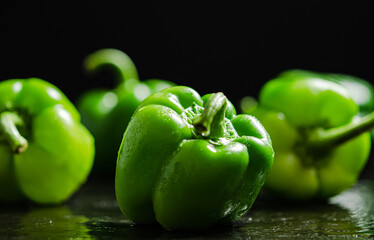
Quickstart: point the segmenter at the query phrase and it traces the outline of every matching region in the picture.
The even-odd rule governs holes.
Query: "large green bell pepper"
[[[144,81],[139,81],[138,73],[134,64],[130,58],[123,52],[117,49],[101,49],[87,56],[84,62],[84,66],[87,73],[92,75],[106,68],[112,72],[115,77],[118,84],[114,90],[98,89],[91,90],[83,94],[78,100],[77,105],[82,117],[83,124],[88,128],[95,138],[96,153],[93,173],[105,176],[114,176],[115,172],[115,165],[118,149],[121,142],[122,136],[131,117],[141,101],[151,94],[173,85],[171,82],[157,79],[151,79]]]
[[[94,156],[94,138],[80,122],[80,115],[72,104],[61,91],[51,84],[39,79],[32,78],[30,79],[14,79],[0,82],[0,201],[14,201],[24,199],[29,199],[35,202],[43,204],[59,203],[69,198],[85,181],[90,172]]]
[[[324,199],[333,196],[350,187],[356,182],[368,158],[371,146],[370,133],[364,133],[374,126],[374,115],[372,114],[363,117],[359,115],[359,107],[352,97],[352,93],[343,85],[316,75],[300,74],[289,72],[267,82],[260,92],[258,106],[252,113],[261,121],[271,136],[276,154],[273,167],[265,184],[267,190],[283,198],[295,200],[301,200]]]
[[[177,86],[163,90],[148,97],[142,102],[133,116],[125,132],[119,152],[116,171],[115,186],[116,194],[119,206],[125,216],[137,223],[151,223],[158,222],[167,229],[192,229],[208,227],[216,223],[231,222],[239,218],[251,207],[261,188],[272,165],[274,153],[269,136],[258,120],[248,115],[236,115],[235,109],[222,93],[207,95],[201,98],[197,92],[190,88],[181,86]]]

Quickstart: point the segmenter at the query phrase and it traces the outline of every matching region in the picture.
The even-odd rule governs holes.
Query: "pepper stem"
[[[222,92],[218,92],[211,95],[209,98],[201,115],[196,118],[193,124],[197,133],[204,137],[217,138],[223,137],[225,132],[224,123],[225,112],[227,104],[227,100],[225,96]]]
[[[102,49],[95,52],[87,56],[84,61],[84,68],[89,74],[94,73],[99,70],[103,67],[108,67],[114,70],[114,74],[117,79],[118,84],[123,84],[129,79],[138,79],[138,74],[135,65],[129,56],[120,50],[116,49],[106,48],[108,49]]]
[[[14,153],[21,153],[25,151],[28,147],[28,142],[20,133],[17,128],[17,126],[20,126],[24,124],[23,120],[20,118],[18,114],[14,112],[10,112],[6,111],[7,112],[2,112],[0,115],[0,141],[3,140],[8,143],[9,143]]]
[[[324,130],[320,130],[316,132],[316,134],[311,136],[307,143],[311,149],[328,149],[344,143],[349,140],[360,135],[361,134],[370,130],[374,127],[374,112],[373,112],[361,118],[352,120],[351,122],[343,126],[335,128]]]

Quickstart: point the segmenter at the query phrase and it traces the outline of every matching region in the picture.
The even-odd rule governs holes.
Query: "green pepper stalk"
[[[249,210],[256,198],[272,165],[274,154],[269,136],[258,120],[248,115],[237,115],[233,106],[222,93],[210,94],[206,95],[201,98],[197,92],[190,88],[181,86],[176,86],[161,91],[151,95],[143,101],[135,112],[125,132],[118,154],[115,184],[116,195],[119,206],[125,216],[136,223],[144,224],[159,223],[166,229],[199,229],[218,224],[233,222],[239,218]]]
[[[6,111],[1,113],[0,114],[0,134],[5,139],[3,140],[8,142],[14,153],[20,153],[24,152],[27,148],[28,146],[28,142],[19,132],[17,128],[17,125],[22,125],[24,124],[22,119],[20,118],[18,114],[13,112]]]
[[[307,144],[309,148],[313,150],[326,151],[337,146],[342,144],[366,132],[371,130],[374,126],[374,112],[361,118],[352,120],[351,122],[343,126],[326,130],[320,130],[316,131],[315,135],[308,139]]]
[[[121,142],[122,136],[131,117],[141,101],[151,94],[173,85],[171,82],[157,79],[151,79],[144,81],[140,81],[138,75],[135,65],[128,55],[117,49],[100,49],[87,56],[84,61],[84,66],[87,73],[91,75],[95,74],[103,69],[107,69],[112,72],[117,82],[117,86],[113,90],[101,89],[97,89],[91,90],[83,94],[79,99],[77,103],[78,109],[82,116],[82,122],[92,133],[95,138],[96,153],[93,173],[102,176],[114,176],[115,170],[115,164],[118,148]]]
[[[205,106],[205,108],[201,115],[197,117],[193,124],[195,129],[197,133],[204,137],[208,137],[217,139],[224,136],[224,123],[225,111],[227,104],[226,98],[223,93],[214,93],[209,99]]]
[[[80,122],[80,116],[74,106],[59,89],[45,81],[35,78],[29,79],[16,79],[0,82],[0,201],[19,201],[27,199],[40,204],[57,204],[65,201],[76,192],[86,180],[90,172],[94,156],[94,138]]]
[[[341,84],[315,75],[288,75],[284,74],[267,82],[260,92],[258,106],[252,113],[261,121],[271,136],[276,154],[273,167],[268,176],[265,187],[270,193],[285,199],[304,201],[306,200],[325,199],[335,195],[352,186],[357,180],[369,157],[371,145],[369,130],[374,127],[374,113],[363,117],[359,113],[359,107],[353,99],[350,91]]]
[[[112,71],[118,84],[123,84],[129,79],[139,79],[137,70],[133,62],[129,56],[123,52],[119,50],[115,49],[101,49],[91,54],[84,59],[84,68],[87,74],[91,75],[94,74],[102,68],[105,67],[112,68]]]

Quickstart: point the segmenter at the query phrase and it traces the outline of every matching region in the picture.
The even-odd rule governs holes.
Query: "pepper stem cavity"
[[[22,118],[20,118],[18,114],[14,112],[5,111],[5,112],[0,113],[0,142],[4,141],[10,145],[13,151],[13,152],[18,154],[23,152],[27,150],[28,146],[28,142],[20,133],[17,127],[17,126],[21,126],[24,125]]]
[[[106,67],[112,70],[114,70],[114,74],[119,85],[120,84],[125,84],[127,80],[132,79],[139,79],[137,71],[135,65],[129,56],[120,50],[108,48],[109,49],[102,49],[95,52],[87,56],[87,57],[84,61],[84,67],[87,73],[91,74],[96,72]]]
[[[225,112],[227,104],[227,98],[222,92],[218,92],[211,95],[209,98],[201,115],[198,116],[194,121],[194,127],[197,133],[204,137],[209,137],[213,139],[217,139],[224,136],[225,131],[224,122]]]
[[[351,139],[360,135],[363,133],[368,131],[374,128],[374,112],[373,112],[363,117],[358,119],[354,119],[346,125],[339,127],[330,129],[322,130],[317,131],[316,134],[311,136],[306,144],[312,149],[318,150],[321,149],[325,149],[327,150],[337,146],[346,142]]]

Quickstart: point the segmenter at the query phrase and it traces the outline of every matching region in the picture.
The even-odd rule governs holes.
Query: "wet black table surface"
[[[243,217],[231,226],[219,227],[197,232],[177,232],[167,231],[158,226],[135,226],[123,216],[119,209],[115,199],[113,183],[88,183],[68,202],[62,206],[46,207],[40,207],[29,203],[18,206],[0,204],[0,239],[371,239],[374,234],[374,181],[360,180],[357,185],[324,203],[292,204],[286,204],[277,200],[271,199],[261,194],[250,211]]]

